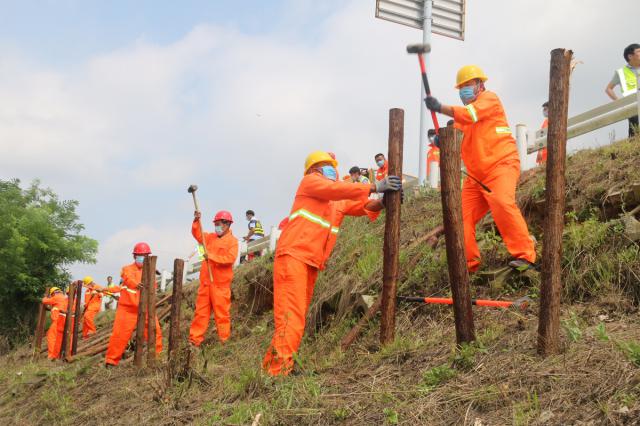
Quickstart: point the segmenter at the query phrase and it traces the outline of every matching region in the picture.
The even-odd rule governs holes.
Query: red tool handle
[[[425,90],[426,95],[429,96],[431,95],[430,88],[428,81],[424,59],[422,54],[417,54],[420,66],[422,79]],[[436,134],[439,134],[439,128],[440,128],[437,117],[435,111],[430,111]],[[426,98],[425,101],[426,104]]]

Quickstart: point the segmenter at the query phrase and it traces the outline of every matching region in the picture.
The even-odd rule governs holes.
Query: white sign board
[[[432,33],[441,35],[461,40],[464,40],[465,18],[465,14],[466,0],[433,0],[432,15]],[[376,0],[376,17],[385,20],[419,29],[423,29],[425,0]]]

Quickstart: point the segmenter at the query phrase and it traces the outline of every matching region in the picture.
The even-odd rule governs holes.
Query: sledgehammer
[[[516,308],[523,311],[527,309],[531,301],[529,297],[525,296],[514,301],[482,300],[484,299],[472,299],[472,305],[484,307],[505,308]],[[419,297],[398,296],[397,299],[400,301],[425,303],[428,304],[442,304],[453,305],[453,299],[451,298],[425,297],[427,298]]]
[[[192,194],[195,210],[196,212],[200,213],[200,211],[197,200],[196,196],[196,192],[199,186],[193,184],[188,187],[188,192]],[[200,231],[202,238],[202,244],[205,256],[205,259],[208,263],[209,259],[206,244],[206,243],[201,220],[198,220]],[[213,278],[211,268],[209,264],[207,269],[209,277],[211,283],[213,283]]]

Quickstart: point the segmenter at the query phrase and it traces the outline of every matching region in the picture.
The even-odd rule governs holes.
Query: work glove
[[[428,109],[439,113],[441,112],[442,105],[438,100],[438,99],[432,96],[428,95],[425,99],[425,102]]]
[[[388,176],[383,179],[375,183],[377,193],[382,193],[386,191],[399,191],[402,187],[402,181],[400,177],[396,176]]]

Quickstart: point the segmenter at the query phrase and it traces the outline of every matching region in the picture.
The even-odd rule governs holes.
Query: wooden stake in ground
[[[180,336],[180,319],[181,313],[182,291],[184,260],[180,259],[174,259],[173,278],[173,288],[171,304],[170,329],[169,333],[168,356],[170,363],[172,359],[172,353],[179,348]]]
[[[60,355],[61,359],[62,359],[68,362],[72,361],[71,347],[72,343],[71,328],[73,325],[73,310],[75,306],[75,297],[77,282],[71,282],[69,289],[68,298],[68,302],[65,320],[63,335],[62,347]]]
[[[75,355],[77,351],[78,339],[78,335],[80,328],[80,321],[83,316],[82,303],[82,294],[83,282],[78,280],[76,284],[75,307],[74,325],[73,330],[72,337],[71,354]]]
[[[147,333],[148,337],[147,352],[147,365],[151,367],[155,366],[156,358],[156,295],[155,276],[157,256],[148,256],[148,268],[143,267],[143,280],[144,284],[147,288],[147,319],[148,328]]]
[[[44,304],[40,303],[37,319],[33,345],[33,356],[36,357],[39,353],[42,345],[42,341],[44,333],[44,326],[46,319],[46,310]],[[46,287],[44,297],[48,297],[49,293],[49,287]]]
[[[440,154],[441,194],[447,258],[447,262],[452,293],[457,343],[470,342],[475,339],[471,298],[469,284],[469,278],[465,255],[462,217],[460,181],[461,177],[461,134],[451,125],[440,129]]]
[[[143,354],[145,325],[147,306],[147,295],[149,287],[147,285],[147,280],[144,278],[150,273],[152,273],[149,262],[150,262],[149,256],[145,257],[143,266],[142,281],[139,291],[139,298],[137,322],[135,340],[134,365],[140,369],[142,366]]]
[[[396,296],[397,284],[399,272],[400,232],[401,197],[401,192],[390,192],[385,195],[386,205],[385,228],[383,252],[383,286],[381,300],[381,318],[380,341],[383,345],[390,343],[395,339]],[[388,175],[402,176],[403,142],[404,120],[404,110],[395,108],[390,110],[389,121]]]
[[[563,49],[554,49],[551,53],[548,117],[546,179],[545,201],[546,203],[543,233],[542,272],[538,335],[538,353],[544,356],[557,353],[559,346],[561,275],[562,271],[561,263],[562,255],[562,237],[564,225],[565,192],[566,183],[565,172],[570,70],[573,51]]]

